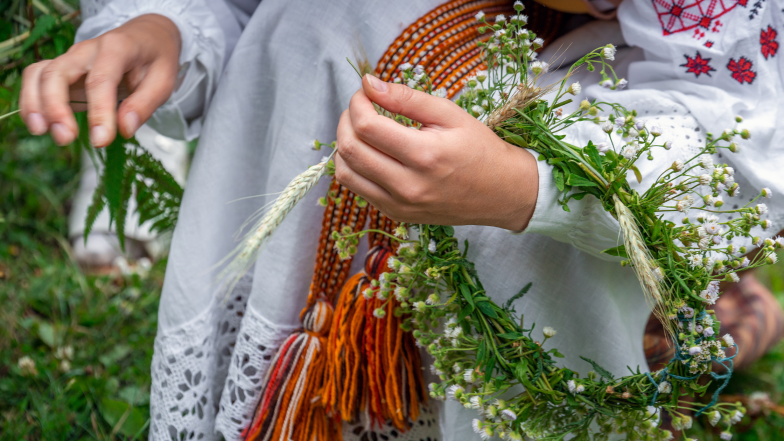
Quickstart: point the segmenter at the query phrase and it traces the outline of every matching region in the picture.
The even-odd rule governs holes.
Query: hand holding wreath
[[[367,74],[362,80],[362,88],[352,98],[349,109],[343,113],[337,132],[336,177],[340,183],[366,199],[393,219],[404,222],[449,225],[476,224],[521,230],[526,227],[534,211],[538,190],[538,173],[535,159],[529,152],[505,142],[481,122],[447,99],[429,95],[400,84],[387,83]],[[394,113],[406,116],[422,124],[421,130],[411,130],[378,113],[373,103]]]

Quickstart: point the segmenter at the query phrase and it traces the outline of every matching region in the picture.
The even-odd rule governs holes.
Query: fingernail
[[[63,124],[59,123],[54,123],[50,128],[51,133],[53,138],[58,145],[63,146],[70,144],[74,140],[74,136],[70,130]]]
[[[128,136],[133,136],[138,129],[140,124],[140,119],[138,115],[135,111],[129,111],[123,118],[124,125]]]
[[[90,130],[90,141],[94,146],[99,147],[105,147],[108,143],[109,135],[108,131],[104,126],[100,125],[95,125]]]
[[[36,135],[41,135],[45,133],[47,128],[46,123],[44,119],[41,114],[37,113],[32,113],[27,116],[27,122],[28,128],[31,134]]]
[[[367,77],[368,82],[372,88],[379,92],[386,92],[388,89],[388,84],[385,82],[369,74],[366,74],[366,79]]]

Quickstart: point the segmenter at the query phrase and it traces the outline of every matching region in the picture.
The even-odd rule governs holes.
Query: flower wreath
[[[671,440],[673,434],[658,427],[658,408],[673,414],[674,429],[690,430],[693,417],[705,414],[712,425],[723,424],[722,440],[731,439],[730,429],[746,412],[740,403],[720,403],[717,398],[732,374],[734,355],[728,357],[724,350],[737,346],[729,334],[719,338],[719,323],[710,307],[719,298],[719,281],[738,281],[737,271],[776,262],[775,248],[781,247],[784,241],[751,237],[752,227],[770,228],[772,222],[761,219],[768,207],[755,201],[772,194],[767,188],[742,208],[722,211],[724,192],[729,198],[739,194],[732,167],[714,164],[710,155],[723,148],[737,154],[740,150],[733,137],[750,138],[747,130],[730,129],[717,136],[708,132],[705,145],[691,158],[675,161],[644,194],[631,188],[626,177],[631,170],[639,183],[643,177],[634,163],[644,156],[651,161],[655,148],[671,149],[672,143],[661,141],[662,130],[636,119],[637,113],[616,103],[583,100],[576,111],[565,116],[562,108],[581,90],[579,82],[567,85],[570,75],[583,66],[590,71],[600,69],[602,87],[623,89],[627,80],[618,78],[608,61],[614,61],[615,49],[612,44],[596,49],[574,63],[561,82],[539,86],[549,66],[535,57],[543,41],[525,28],[527,21],[521,2],[516,2],[514,16],[497,16],[491,24],[480,11],[481,32],[493,32],[492,38],[479,44],[489,70],[470,78],[456,104],[483,121],[508,143],[539,152],[539,159],[553,165],[553,179],[564,197],[558,202],[569,212],[568,201],[593,195],[619,222],[625,243],[604,252],[627,259],[620,264],[632,267],[653,310],[676,345],[675,357],[660,371],[616,377],[591,359],[581,357],[594,367],[585,378],[571,369],[556,366],[555,358],[563,357],[556,348],[545,349],[545,342],[557,332],[546,326],[540,343],[511,305],[526,293],[530,284],[503,305],[495,304],[485,291],[473,264],[459,248],[452,226],[410,225],[418,237],[409,239],[409,229],[401,224],[393,236],[379,230],[332,232],[332,238],[344,259],[354,255],[359,238],[371,232],[388,236],[400,243],[395,257],[387,261],[390,269],[362,293],[385,301],[373,314],[382,319],[392,298],[400,304],[393,312],[434,359],[432,370],[442,381],[428,385],[433,398],[455,400],[481,413],[472,426],[482,440],[497,435],[507,440],[538,439],[608,439],[611,432],[626,434],[628,439]],[[225,274],[240,274],[286,215],[323,174],[335,172],[330,158],[295,178],[237,251]],[[594,122],[607,134],[607,140],[580,147],[564,142],[563,130],[579,122]],[[436,90],[422,67],[401,65],[401,79],[410,87],[437,96],[445,96],[444,89]],[[763,250],[749,259],[746,248],[728,242],[737,237],[748,238]],[[680,224],[664,219],[664,213],[698,211],[696,218],[685,217]],[[414,129],[419,123],[377,107],[378,112]],[[721,382],[711,396],[702,376]],[[709,404],[679,399],[684,396],[711,398]],[[734,218],[722,223],[714,213],[736,213]],[[554,98],[549,102],[541,97],[555,90]],[[512,388],[525,390],[509,398]],[[697,189],[709,189],[703,197]]]

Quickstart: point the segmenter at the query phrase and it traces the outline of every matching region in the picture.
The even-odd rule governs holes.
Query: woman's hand
[[[363,79],[362,88],[352,98],[349,108],[341,117],[337,132],[336,177],[338,182],[366,199],[385,214],[397,221],[446,225],[472,224],[493,226],[514,230],[524,230],[533,213],[538,193],[538,172],[535,158],[528,152],[505,142],[484,125],[448,99],[434,97],[399,84],[387,83],[367,74]],[[406,128],[386,117],[378,115],[373,106],[373,102],[392,112],[400,114],[422,123],[421,131]]]
[[[76,44],[60,57],[35,63],[24,70],[20,101],[21,115],[31,133],[40,135],[50,131],[56,143],[66,145],[72,142],[79,132],[72,110],[84,110],[84,106],[71,106],[71,101],[87,101],[90,142],[98,148],[110,144],[115,137],[118,121],[122,135],[129,138],[172,93],[177,75],[181,40],[179,31],[172,21],[160,15],[151,14],[141,16],[99,37]],[[131,93],[118,108],[118,89],[122,81]]]

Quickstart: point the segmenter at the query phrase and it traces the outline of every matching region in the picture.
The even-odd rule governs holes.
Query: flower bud
[[[580,109],[584,111],[589,110],[587,109],[591,108],[591,104],[590,102],[586,100],[582,100],[580,104]]]

